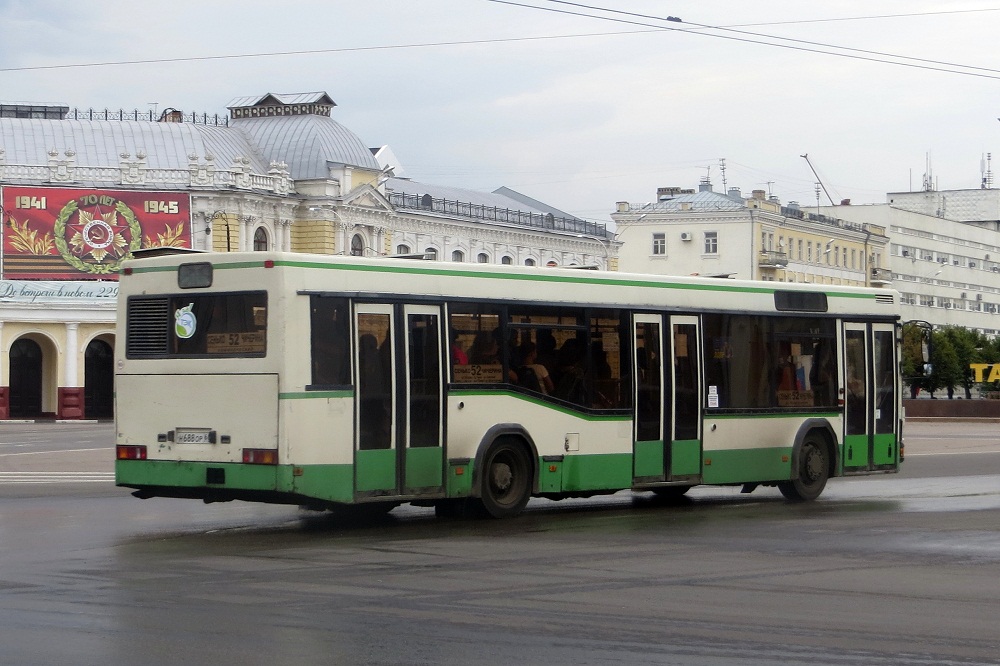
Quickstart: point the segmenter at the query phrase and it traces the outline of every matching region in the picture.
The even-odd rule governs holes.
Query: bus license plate
[[[210,443],[210,430],[195,430],[177,429],[175,437],[175,442],[185,444],[206,444]]]

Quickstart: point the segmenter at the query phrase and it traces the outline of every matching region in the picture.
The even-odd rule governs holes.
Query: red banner
[[[2,274],[3,279],[117,279],[119,264],[135,250],[150,247],[191,247],[190,198],[186,193],[170,192],[92,190],[9,186],[2,189],[0,201],[4,212]]]

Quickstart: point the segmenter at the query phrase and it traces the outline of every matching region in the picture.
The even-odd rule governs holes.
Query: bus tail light
[[[144,445],[118,445],[116,448],[116,456],[118,460],[147,460],[147,447]]]
[[[248,464],[278,465],[278,453],[277,449],[242,449],[242,457],[243,463]]]

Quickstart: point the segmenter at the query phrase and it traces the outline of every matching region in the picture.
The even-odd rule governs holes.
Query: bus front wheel
[[[486,512],[494,518],[505,518],[514,516],[521,512],[531,496],[533,467],[525,447],[513,439],[504,438],[496,441],[490,448],[484,458],[482,469],[480,500]]]
[[[829,450],[823,437],[815,433],[811,433],[805,437],[800,449],[798,459],[798,468],[796,478],[778,484],[779,491],[788,499],[796,501],[807,501],[816,499],[822,492],[829,477]]]

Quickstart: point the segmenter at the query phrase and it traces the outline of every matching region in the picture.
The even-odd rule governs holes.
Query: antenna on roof
[[[719,158],[719,168],[721,173],[722,189],[722,193],[728,193],[726,174],[726,158]]]
[[[982,178],[981,189],[992,189],[992,184],[993,180],[991,168],[991,153],[986,153],[985,162],[981,157],[981,172]]]

